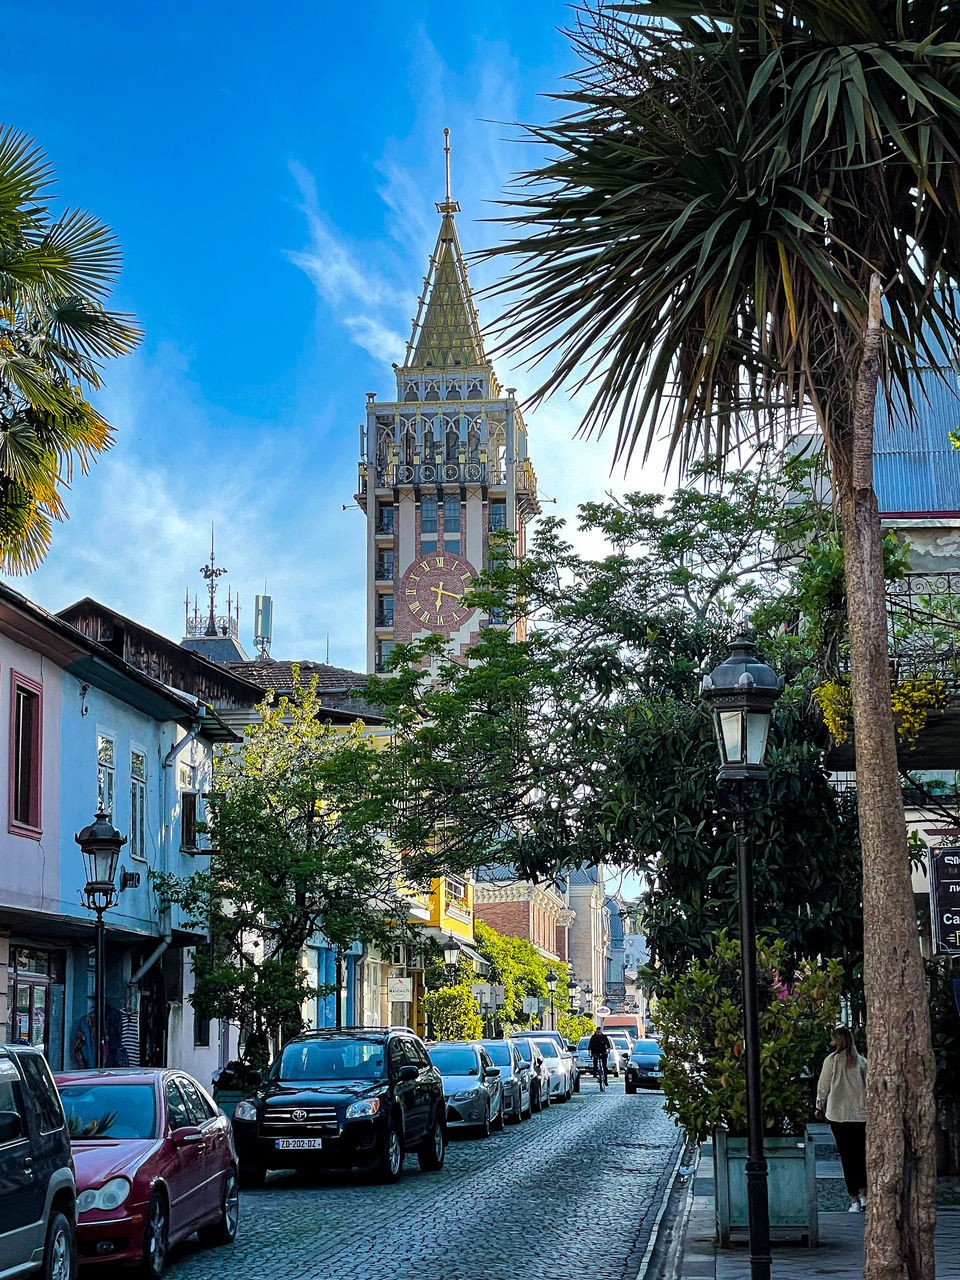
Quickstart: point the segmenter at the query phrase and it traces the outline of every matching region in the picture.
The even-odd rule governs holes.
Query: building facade
[[[0,737],[0,764],[8,776],[7,817],[0,827],[0,1022],[8,1039],[41,1045],[56,1070],[93,1063],[93,916],[80,902],[86,875],[75,835],[102,808],[128,839],[121,856],[118,903],[106,913],[106,1062],[181,1066],[205,1080],[236,1047],[228,1029],[197,1020],[190,1006],[190,949],[203,942],[156,892],[150,872],[191,873],[204,854],[196,823],[202,820],[214,745],[235,737],[202,700],[136,667],[104,643],[0,584],[0,718],[8,728]]]
[[[361,438],[358,503],[367,520],[367,663],[369,671],[382,671],[395,643],[437,633],[448,639],[453,656],[467,652],[483,625],[498,624],[465,605],[462,597],[472,581],[487,566],[491,532],[504,530],[513,535],[518,554],[523,553],[527,521],[539,511],[534,472],[528,456],[527,432],[513,388],[502,389],[487,356],[454,221],[460,205],[448,194],[438,206],[441,226],[402,367],[396,365],[396,396],[382,401],[369,392]]]
[[[534,882],[517,878],[512,868],[503,866],[489,866],[478,871],[474,888],[475,915],[499,933],[530,941],[548,962],[567,962],[569,958],[569,932],[575,913],[568,908],[561,892],[552,881]]]

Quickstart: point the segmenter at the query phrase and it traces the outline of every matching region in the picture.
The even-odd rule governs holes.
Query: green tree
[[[788,0],[778,4],[737,0],[630,0],[584,16],[575,39],[585,64],[565,97],[569,114],[530,133],[550,158],[522,179],[509,216],[518,233],[497,250],[512,257],[506,324],[516,345],[534,349],[548,362],[539,397],[566,383],[588,388],[592,397],[584,425],[595,432],[614,424],[620,457],[649,446],[665,427],[672,457],[725,459],[738,447],[781,440],[807,412],[822,430],[842,519],[863,865],[866,991],[871,1065],[868,1083],[868,1154],[873,1208],[866,1225],[866,1280],[932,1279],[934,1210],[933,1057],[907,858],[889,682],[882,539],[873,479],[874,410],[879,384],[893,412],[911,411],[915,376],[923,365],[943,368],[960,335],[960,8],[933,0]]]
[[[426,1018],[430,1020],[434,1038],[441,1040],[466,1041],[482,1037],[484,1029],[478,1003],[466,982],[452,986],[442,987],[435,991],[428,991],[423,998],[423,1008]]]
[[[264,702],[241,747],[221,750],[215,762],[214,793],[209,802],[211,849],[208,868],[185,878],[158,877],[159,892],[181,906],[194,927],[210,930],[211,947],[196,951],[194,1005],[202,1016],[233,1020],[247,1030],[247,1057],[265,1054],[269,1033],[300,1030],[304,999],[333,992],[330,986],[311,987],[302,960],[303,947],[318,934],[342,956],[353,941],[389,946],[402,937],[407,912],[398,888],[397,861],[383,839],[383,778],[377,756],[358,723],[345,731],[320,721],[316,678],[304,687],[297,672],[292,695]]]
[[[95,457],[112,443],[112,428],[86,397],[101,387],[103,361],[130,352],[140,341],[140,332],[129,316],[107,310],[103,304],[120,270],[121,254],[113,233],[95,217],[79,209],[67,209],[56,217],[50,206],[53,169],[43,152],[27,135],[8,127],[0,135],[0,568],[19,574],[34,569],[48,552],[52,521],[67,517],[62,496],[77,465],[84,474]]]
[[[540,1014],[524,1014],[522,1006],[523,999],[531,996],[545,1001],[550,998],[546,977],[552,968],[557,977],[557,986],[553,996],[554,1010],[558,1015],[569,1007],[569,969],[563,962],[555,962],[552,966],[529,940],[502,934],[478,919],[474,926],[477,950],[490,965],[487,981],[504,987],[505,997],[498,1011],[498,1020],[507,1031],[541,1025]]]

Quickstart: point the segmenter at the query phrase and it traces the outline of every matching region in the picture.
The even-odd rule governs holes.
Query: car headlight
[[[465,1101],[478,1097],[481,1091],[477,1089],[470,1089],[453,1094],[451,1100],[454,1101]]]
[[[254,1122],[257,1118],[257,1113],[255,1104],[249,1100],[242,1100],[237,1105],[234,1111],[234,1118],[243,1122]]]
[[[87,1189],[80,1194],[77,1199],[77,1212],[82,1213],[95,1209],[108,1211],[116,1209],[125,1202],[131,1192],[131,1183],[126,1177],[118,1177],[110,1180],[99,1189]]]
[[[369,1117],[378,1114],[381,1108],[381,1100],[378,1096],[359,1100],[349,1105],[344,1116],[348,1120],[363,1117]]]

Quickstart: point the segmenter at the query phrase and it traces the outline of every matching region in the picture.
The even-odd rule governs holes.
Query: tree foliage
[[[466,1041],[482,1037],[484,1029],[478,1002],[471,992],[468,983],[460,982],[455,985],[442,987],[434,991],[427,991],[423,998],[423,1009],[425,1017],[430,1021],[434,1038],[439,1040],[456,1041]]]
[[[305,687],[296,672],[293,694],[262,703],[241,747],[224,749],[216,757],[209,826],[212,846],[208,868],[185,878],[159,877],[159,891],[181,906],[194,928],[210,930],[211,947],[196,951],[193,1003],[202,1016],[229,1019],[245,1027],[254,1052],[263,1052],[268,1032],[300,1030],[303,1002],[311,995],[331,993],[329,986],[311,987],[301,952],[310,940],[321,940],[343,954],[355,940],[387,947],[403,936],[407,911],[397,883],[397,861],[383,838],[384,775],[360,723],[344,730],[320,721],[316,677]]]
[[[656,1031],[664,1054],[662,1082],[667,1113],[674,1115],[691,1140],[699,1143],[721,1126],[738,1136],[746,1133],[746,1102],[740,944],[722,929],[709,956],[664,979],[654,1014]],[[802,1134],[812,1110],[811,1083],[819,1068],[818,1057],[829,1051],[829,1035],[840,1014],[841,966],[834,958],[818,964],[805,960],[793,964],[782,941],[760,940],[757,949],[764,1132],[771,1135]]]
[[[525,997],[550,998],[546,977],[552,968],[557,977],[557,986],[553,998],[555,1014],[561,1014],[569,1008],[568,967],[561,962],[548,962],[529,940],[502,934],[478,918],[474,925],[477,950],[491,966],[485,980],[504,987],[505,997],[498,1010],[497,1020],[507,1032],[543,1025],[539,1014],[524,1014],[521,1003]]]
[[[34,569],[45,556],[51,539],[51,521],[66,518],[62,491],[69,486],[74,465],[85,473],[96,456],[112,443],[112,428],[86,397],[100,387],[103,362],[133,350],[141,336],[131,317],[105,309],[104,302],[121,269],[120,249],[112,232],[94,216],[79,209],[67,209],[56,216],[50,206],[53,169],[43,152],[28,136],[9,127],[0,134],[0,567],[17,574]]]

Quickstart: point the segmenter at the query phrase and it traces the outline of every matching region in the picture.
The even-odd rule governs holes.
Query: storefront
[[[64,1065],[64,1020],[66,952],[10,943],[7,977],[7,1019],[5,1034],[8,1043],[30,1044],[42,1049],[53,1069],[62,1069]]]

